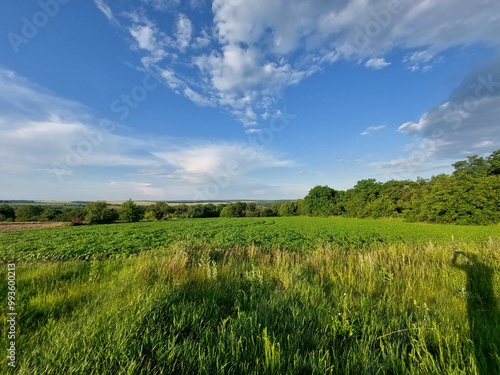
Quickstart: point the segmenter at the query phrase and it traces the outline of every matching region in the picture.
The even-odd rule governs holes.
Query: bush
[[[44,210],[41,206],[27,205],[23,205],[25,206],[20,206],[15,212],[16,221],[24,222],[31,221],[39,221],[41,220],[41,216]]]
[[[74,216],[71,220],[70,225],[73,226],[83,225],[84,223],[82,219],[78,216]]]
[[[86,209],[86,214],[85,219],[88,224],[102,224],[111,223],[115,221],[119,218],[119,214],[115,209],[111,209],[107,207],[107,203],[103,201],[90,202],[92,203],[87,204]]]
[[[140,221],[143,217],[143,210],[138,206],[130,199],[122,203],[121,208],[119,215],[120,220],[127,222],[136,222]]]
[[[0,204],[0,221],[13,221],[15,218],[15,212],[14,208],[6,204],[2,204],[1,206]]]

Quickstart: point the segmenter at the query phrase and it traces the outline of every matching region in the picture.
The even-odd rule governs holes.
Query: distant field
[[[353,219],[340,218],[280,217],[276,218],[226,218],[170,220],[157,222],[126,223],[92,226],[68,227],[18,231],[0,232],[0,261],[15,260],[64,260],[127,255],[155,249],[167,248],[178,242],[186,246],[206,246],[212,248],[228,249],[253,245],[264,250],[279,249],[295,252],[308,252],[327,244],[340,249],[370,249],[377,246],[404,243],[410,245],[420,245],[432,242],[436,244],[448,243],[453,237],[456,242],[462,242],[482,244],[488,241],[490,237],[500,237],[500,226],[465,226],[407,223],[397,220]]]
[[[290,217],[286,218],[194,219],[0,232],[0,279],[7,280],[7,262],[16,262],[17,368],[11,371],[6,364],[6,355],[0,361],[1,372],[11,374],[235,374],[423,374],[498,374],[500,368],[500,227],[414,224],[393,220]],[[7,319],[0,321],[1,346],[7,348]],[[0,304],[0,315],[7,317],[7,302]],[[0,285],[0,295],[7,296],[7,285],[6,281]]]

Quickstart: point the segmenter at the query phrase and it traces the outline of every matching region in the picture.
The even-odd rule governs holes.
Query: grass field
[[[500,231],[498,226],[470,227],[411,224],[393,220],[368,220],[299,217],[263,219],[206,219],[95,226],[52,228],[0,233],[1,279],[7,280],[7,262],[16,262],[17,334],[17,369],[9,371],[5,355],[0,365],[6,373],[31,374],[491,374],[500,373]],[[7,350],[7,324],[4,318],[1,322],[2,345]],[[0,313],[5,317],[7,304],[3,296]],[[0,287],[2,296],[8,295],[5,281]]]

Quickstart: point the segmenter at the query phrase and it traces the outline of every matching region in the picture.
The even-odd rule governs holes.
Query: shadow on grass
[[[452,262],[454,266],[466,272],[467,280],[465,295],[467,299],[467,305],[470,333],[470,337],[474,345],[476,361],[479,375],[500,374],[500,366],[496,357],[499,355],[500,345],[500,313],[497,302],[495,300],[493,284],[494,274],[493,268],[483,263],[479,260],[477,255],[473,254],[456,251]]]

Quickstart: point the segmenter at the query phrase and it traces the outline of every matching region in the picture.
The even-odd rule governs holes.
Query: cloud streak
[[[377,126],[371,126],[364,130],[364,131],[360,134],[364,136],[367,135],[371,134],[374,132],[380,131],[386,127],[386,125],[381,125]]]
[[[234,185],[243,186],[252,180],[251,172],[295,167],[295,163],[263,147],[256,148],[243,142],[215,141],[209,142],[164,138],[151,139],[135,134],[122,136],[120,126],[104,119],[95,118],[89,109],[77,103],[59,98],[11,71],[0,67],[0,168],[7,180],[18,181],[27,175],[36,176],[40,183],[51,183],[53,194],[62,197],[69,197],[65,189],[84,179],[86,186],[92,182],[97,186],[106,186],[108,198],[115,187],[153,199],[171,197],[173,188],[186,199],[187,192],[200,187],[227,170],[229,161],[236,166],[232,179],[226,189],[234,189]],[[89,194],[78,190],[83,197]],[[9,194],[0,188],[0,194]],[[130,177],[124,182],[123,175]],[[108,177],[95,177],[103,174]],[[10,98],[14,93],[16,100]],[[259,184],[263,189],[266,184]]]
[[[500,13],[500,2],[471,2],[467,0],[445,0],[437,2],[415,2],[407,0],[395,0],[388,2],[382,0],[333,2],[326,2],[319,0],[276,1],[254,0],[214,0],[210,8],[207,3],[196,3],[196,10],[209,17],[195,23],[181,8],[180,2],[149,0],[139,5],[129,2],[129,14],[141,14],[140,18],[129,18],[129,27],[140,50],[147,53],[142,59],[143,64],[155,68],[166,77],[166,84],[195,103],[203,105],[211,104],[224,108],[245,125],[259,123],[263,113],[272,112],[284,89],[300,82],[329,64],[342,60],[356,62],[364,59],[366,68],[381,69],[390,65],[384,55],[396,49],[408,51],[403,61],[411,71],[429,71],[441,51],[456,46],[482,43],[497,49],[499,45],[500,24],[494,15]],[[148,6],[170,12],[174,29],[160,27],[160,20],[147,11]],[[96,4],[109,19],[113,13],[103,0],[96,0]]]

